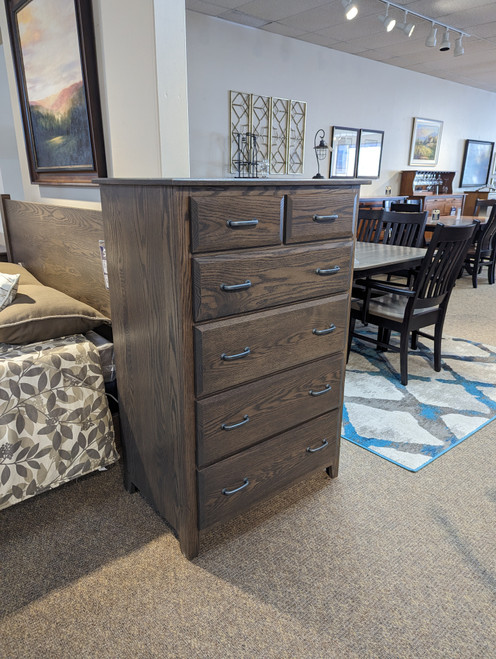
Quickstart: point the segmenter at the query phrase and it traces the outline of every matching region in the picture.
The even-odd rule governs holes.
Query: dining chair
[[[488,208],[493,208],[496,204],[496,199],[487,199],[477,198],[474,207],[474,217],[478,216],[480,211],[488,212],[487,211]]]
[[[377,226],[383,215],[384,211],[383,209],[359,209],[358,212],[356,238],[356,240],[362,242],[374,242]]]
[[[411,203],[405,202],[391,202],[389,210],[393,212],[421,212],[421,201],[416,201]]]
[[[496,252],[496,205],[493,205],[490,216],[486,223],[481,225],[476,233],[474,240],[474,244],[469,249],[464,261],[463,267],[472,277],[473,288],[477,288],[477,282],[478,276],[484,267],[488,267],[488,284],[495,284]]]
[[[436,226],[432,239],[411,286],[404,286],[370,278],[358,280],[358,284],[366,288],[367,294],[363,300],[356,299],[352,302],[348,343],[348,356],[353,338],[374,344],[378,350],[392,349],[400,352],[400,367],[401,383],[405,386],[408,382],[408,346],[411,335],[411,349],[416,349],[419,335],[434,341],[434,371],[441,371],[441,346],[444,321],[451,293],[473,237],[477,222],[470,225],[446,226],[440,223]],[[377,326],[377,337],[361,333],[355,329],[357,320],[368,326]],[[400,345],[391,345],[390,338],[392,330],[400,333]],[[428,334],[420,329],[435,325],[434,335]],[[383,293],[382,297],[372,297],[377,292]]]
[[[420,247],[423,245],[425,229],[427,221],[427,211],[415,213],[409,212],[384,211],[380,219],[373,242],[380,242],[385,244]]]

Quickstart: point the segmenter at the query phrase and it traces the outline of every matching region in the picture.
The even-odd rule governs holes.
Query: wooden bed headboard
[[[110,295],[105,286],[99,241],[104,239],[103,224],[101,211],[96,210],[57,206],[39,203],[12,200],[9,195],[1,195],[1,210],[8,260],[23,265],[42,283],[65,293],[92,306],[110,318]]]

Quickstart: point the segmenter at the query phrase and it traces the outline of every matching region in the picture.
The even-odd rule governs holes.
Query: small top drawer
[[[289,244],[294,243],[312,241],[319,241],[351,236],[353,232],[353,224],[355,209],[355,204],[358,198],[359,189],[358,185],[348,187],[339,187],[332,190],[300,190],[296,193],[288,195],[286,202],[285,235],[284,242]]]
[[[282,196],[267,193],[244,195],[238,192],[218,194],[192,196],[190,202],[192,252],[224,250],[249,247],[277,245],[281,242],[280,232],[282,205]]]

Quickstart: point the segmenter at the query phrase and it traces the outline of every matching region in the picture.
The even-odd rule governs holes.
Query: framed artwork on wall
[[[413,125],[411,144],[409,165],[424,166],[436,166],[438,159],[443,125],[442,121],[420,118],[414,118]]]
[[[330,174],[331,178],[339,177],[358,178],[378,178],[380,173],[384,131],[333,126],[332,130]]]
[[[494,146],[494,142],[481,141],[466,139],[461,173],[460,184],[460,188],[473,187],[480,187],[485,186],[488,182],[489,175]]]
[[[91,0],[6,0],[9,28],[17,80],[31,181],[43,185],[90,185],[93,178],[106,176],[105,156],[96,63]]]
[[[380,174],[380,170],[382,154],[384,131],[380,131],[361,129],[360,134],[357,165],[357,171],[356,176],[359,178],[378,178]]]
[[[355,177],[357,155],[357,151],[359,143],[359,129],[334,126],[332,129],[332,151],[330,167],[330,177],[342,177],[351,178]]]

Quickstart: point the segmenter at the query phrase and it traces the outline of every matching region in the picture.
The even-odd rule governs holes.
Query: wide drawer
[[[288,195],[286,201],[285,234],[284,243],[295,243],[343,238],[353,235],[353,223],[355,215],[355,206],[358,202],[359,186],[349,186],[325,191],[315,190],[300,190],[295,194]]]
[[[199,501],[199,529],[227,519],[317,470],[337,465],[339,458],[339,437],[340,413],[336,410],[279,435],[229,458],[198,471]]]
[[[348,321],[348,294],[342,294],[337,296],[299,304],[241,317],[199,325],[194,327],[196,383],[197,397],[228,389],[233,386],[343,351]]]
[[[197,428],[197,463],[200,467],[226,457],[260,441],[340,406],[343,369],[343,356],[337,355],[292,369],[205,399],[197,402],[196,406]]]
[[[253,250],[241,253],[213,255],[193,258],[194,300],[194,320],[201,321],[266,308],[301,300],[332,294],[349,289],[352,247],[351,241],[325,244],[262,250]]]
[[[192,252],[211,251],[281,244],[281,234],[282,194],[258,193],[249,194],[223,192],[221,196],[215,193],[207,195],[198,194],[191,197],[190,206]]]

